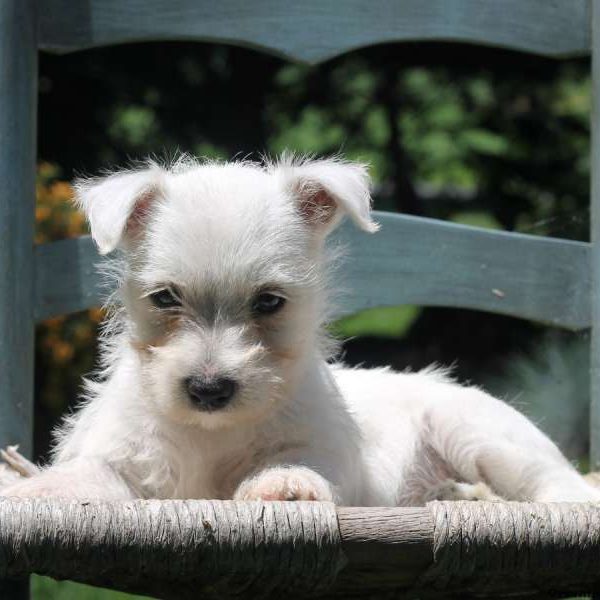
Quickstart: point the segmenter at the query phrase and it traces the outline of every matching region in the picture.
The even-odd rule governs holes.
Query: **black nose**
[[[237,385],[234,380],[226,378],[211,380],[207,380],[200,377],[193,376],[185,379],[185,385],[191,400],[200,410],[209,411],[219,410],[227,404],[236,391]]]

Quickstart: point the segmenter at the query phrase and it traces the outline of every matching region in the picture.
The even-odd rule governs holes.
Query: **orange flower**
[[[66,317],[64,316],[58,316],[45,320],[45,324],[48,329],[52,331],[57,331],[61,328],[65,321]]]
[[[38,205],[35,212],[36,220],[39,221],[45,220],[49,218],[51,214],[51,210],[48,206],[42,205]]]
[[[50,189],[50,193],[53,198],[59,200],[70,200],[73,196],[73,188],[68,182],[59,180],[52,183]]]
[[[103,309],[99,308],[93,308],[88,311],[88,312],[90,319],[95,323],[99,323],[103,320],[105,316],[105,312]]]
[[[73,358],[74,350],[73,346],[66,342],[62,340],[58,340],[52,347],[53,357],[56,362],[60,364],[64,364]]]

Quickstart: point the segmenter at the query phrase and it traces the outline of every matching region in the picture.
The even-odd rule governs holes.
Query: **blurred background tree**
[[[496,49],[444,44],[382,45],[357,51],[314,68],[292,64],[258,52],[221,45],[174,43],[148,43],[88,51],[66,56],[41,55],[39,93],[39,171],[37,221],[39,243],[79,234],[86,229],[80,216],[69,205],[73,175],[88,174],[152,154],[169,158],[181,151],[201,156],[225,158],[279,153],[284,149],[321,155],[335,153],[370,162],[375,185],[375,208],[455,221],[484,227],[583,240],[588,240],[590,79],[587,59],[557,61]],[[433,362],[455,365],[457,376],[513,398],[557,437],[574,459],[586,452],[587,385],[586,338],[549,330],[525,321],[471,311],[421,307],[388,307],[349,317],[334,325],[335,332],[352,339],[344,344],[343,359],[350,364],[391,364],[397,369],[418,368]],[[81,374],[91,369],[95,359],[94,340],[101,314],[99,309],[51,320],[38,326],[36,364],[36,453],[46,456],[51,426],[75,400]],[[569,406],[573,416],[568,436],[555,432]]]

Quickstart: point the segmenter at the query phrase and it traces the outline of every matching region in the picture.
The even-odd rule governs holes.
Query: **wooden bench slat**
[[[35,249],[35,291],[34,316],[37,322],[52,317],[84,310],[88,308],[101,305],[103,301],[103,290],[100,277],[95,266],[102,261],[89,235],[75,239],[70,239],[39,245]]]
[[[591,173],[591,199],[590,206],[591,218],[590,235],[592,243],[591,250],[590,269],[593,294],[591,312],[592,327],[591,336],[590,371],[590,471],[600,469],[600,295],[598,291],[600,287],[600,7],[596,1],[593,8],[593,16],[591,23],[593,34],[592,77],[591,136],[591,155],[590,159]]]
[[[349,252],[339,273],[339,287],[347,291],[336,299],[340,314],[348,314],[364,308],[386,305],[408,304],[467,308],[519,317],[568,329],[577,330],[589,327],[591,322],[590,249],[587,243],[488,230],[428,219],[380,212],[376,217],[382,225],[381,230],[372,237],[345,224],[340,232]]]
[[[337,238],[347,249],[335,276],[342,293],[334,298],[340,316],[375,306],[410,304],[469,308],[514,316],[575,330],[590,327],[590,249],[587,243],[486,230],[434,220],[387,213],[375,213],[382,230],[373,236],[358,231],[348,223],[343,225]],[[103,294],[94,266],[100,259],[89,237],[38,245],[36,252],[36,288],[35,315],[38,320],[99,305]]]
[[[225,42],[257,48],[301,62],[317,63],[357,48],[385,42],[430,40],[467,42],[507,48],[552,56],[588,54],[590,49],[589,2],[585,0],[429,0],[343,0],[305,0],[296,3],[283,0],[225,0],[206,2],[199,0],[87,0],[83,2],[68,0],[40,0],[40,47],[48,51],[65,52],[120,43],[156,40],[183,40]]]
[[[23,454],[30,456],[33,449],[34,345],[33,300],[33,217],[35,196],[36,120],[37,80],[38,70],[36,43],[36,0],[1,0],[0,5],[0,179],[2,186],[0,193],[0,446],[19,443]],[[0,580],[0,590],[4,584]]]

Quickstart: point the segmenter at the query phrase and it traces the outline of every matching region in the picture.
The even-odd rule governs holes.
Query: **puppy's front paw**
[[[234,500],[296,501],[302,500],[311,501],[334,501],[334,495],[331,485],[322,477],[310,469],[303,467],[279,467],[268,469],[245,481],[239,486],[234,495]]]

